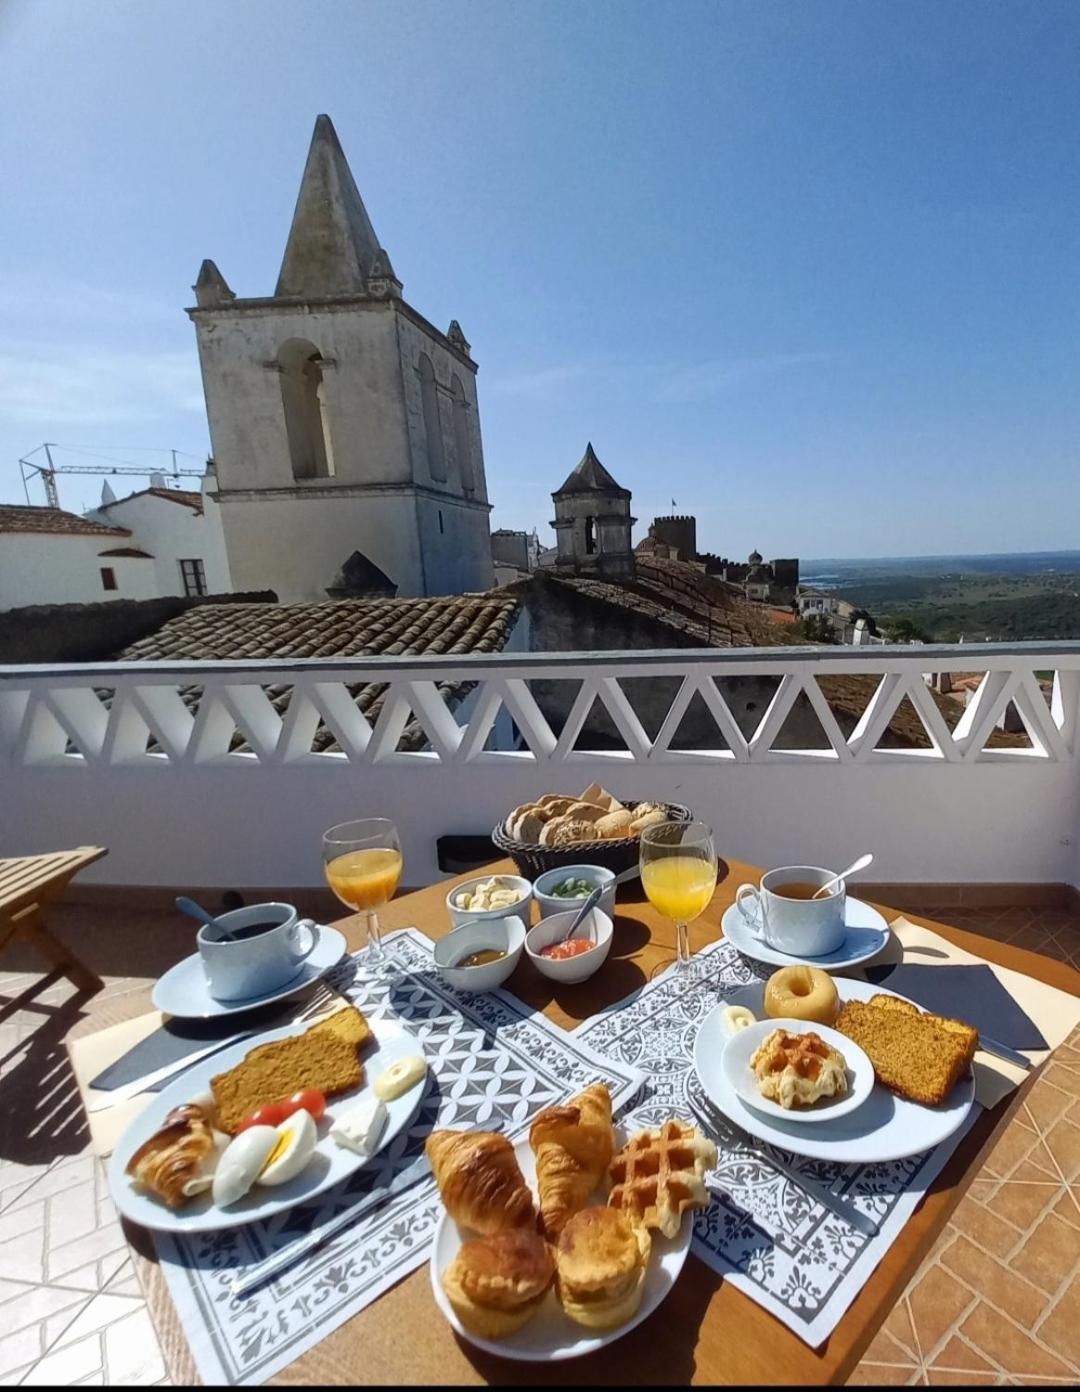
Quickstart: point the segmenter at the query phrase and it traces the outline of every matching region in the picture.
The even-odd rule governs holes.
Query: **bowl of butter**
[[[446,907],[455,928],[467,922],[518,916],[527,924],[529,920],[529,909],[532,896],[532,882],[525,878],[506,873],[475,878],[453,888],[446,896]]]

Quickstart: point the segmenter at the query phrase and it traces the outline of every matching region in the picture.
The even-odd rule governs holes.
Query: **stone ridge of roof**
[[[131,530],[123,527],[111,527],[60,509],[26,505],[0,504],[0,533],[16,533],[113,536],[132,536]]]
[[[150,496],[161,498],[187,506],[197,513],[202,514],[204,510],[202,493],[194,490],[171,489],[155,486],[151,486],[120,498],[101,504],[97,510],[102,511],[139,497]]]

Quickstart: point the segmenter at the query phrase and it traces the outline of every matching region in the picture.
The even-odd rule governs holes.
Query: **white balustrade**
[[[112,883],[265,886],[319,883],[319,834],[329,823],[360,815],[391,815],[403,831],[410,884],[437,878],[435,839],[443,834],[488,832],[509,808],[550,791],[574,793],[596,778],[626,799],[665,798],[687,803],[714,826],[722,849],[757,862],[833,862],[868,847],[876,852],[875,877],[910,881],[1076,881],[1077,711],[1080,700],[1080,643],[816,649],[714,649],[640,653],[500,655],[0,667],[0,854],[91,842],[110,846],[95,878]],[[951,731],[926,684],[926,672],[960,670],[985,674]],[[844,731],[818,679],[873,675],[878,682],[854,728]],[[925,748],[882,745],[898,709],[906,701],[926,730]],[[753,720],[727,703],[738,678],[776,688]],[[1018,712],[1029,737],[1021,746],[986,747],[1008,706]],[[776,743],[797,706],[819,731],[812,748]],[[712,736],[687,749],[679,731],[694,703],[696,732],[711,720]],[[605,748],[588,748],[597,711],[618,734]],[[368,719],[354,693],[382,688],[375,719]],[[552,720],[552,683],[570,687]],[[1052,701],[1045,699],[1038,676],[1054,672]],[[402,747],[404,734],[419,729],[423,747]],[[648,720],[642,713],[641,690],[652,691]]]

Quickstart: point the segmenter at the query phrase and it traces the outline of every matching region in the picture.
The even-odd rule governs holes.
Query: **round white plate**
[[[898,1096],[877,1082],[866,1101],[857,1110],[826,1125],[806,1127],[775,1118],[745,1104],[724,1077],[721,1060],[729,1036],[723,1022],[723,1004],[719,1005],[703,1020],[694,1044],[695,1077],[689,1078],[689,1087],[700,1086],[717,1108],[754,1137],[792,1153],[841,1164],[887,1162],[923,1152],[945,1140],[963,1125],[974,1103],[975,1082],[971,1074],[958,1082],[945,1102],[939,1106],[926,1106]],[[841,1001],[866,1000],[877,994],[899,995],[880,986],[839,977],[836,982]],[[759,1017],[764,1014],[760,1000],[748,1004]]]
[[[729,1036],[721,1058],[721,1066],[728,1084],[744,1103],[768,1116],[798,1124],[829,1123],[853,1111],[866,1101],[874,1085],[875,1075],[870,1059],[858,1045],[835,1030],[809,1021],[789,1019],[764,1019]],[[848,1090],[843,1096],[821,1099],[811,1106],[786,1109],[776,1102],[760,1095],[757,1078],[750,1064],[751,1057],[766,1037],[778,1028],[793,1034],[816,1033],[827,1044],[841,1052],[845,1059]]]
[[[126,1129],[111,1157],[108,1176],[112,1197],[122,1215],[151,1229],[184,1234],[227,1229],[270,1217],[296,1204],[311,1199],[349,1177],[371,1159],[339,1146],[328,1136],[331,1123],[371,1092],[371,1081],[395,1060],[425,1052],[417,1038],[393,1021],[369,1021],[374,1037],[363,1047],[364,1081],[358,1089],[330,1098],[324,1118],[318,1124],[319,1143],[311,1161],[294,1180],[279,1186],[254,1186],[241,1201],[224,1209],[214,1206],[208,1194],[198,1196],[174,1211],[139,1187],[124,1172],[131,1155],[161,1126],[168,1111],[209,1090],[210,1078],[239,1063],[250,1050],[260,1044],[302,1033],[310,1025],[301,1022],[249,1038],[192,1066],[181,1078],[163,1090]],[[423,1096],[426,1079],[387,1105],[388,1117],[375,1154],[384,1149],[413,1119]]]
[[[295,977],[273,993],[236,1001],[219,1001],[210,995],[200,955],[196,952],[173,967],[160,978],[153,989],[152,1000],[155,1007],[167,1014],[182,1018],[213,1018],[255,1009],[286,998],[315,983],[339,962],[347,947],[345,936],[334,928],[319,925],[320,939],[308,959],[302,964]]]
[[[682,1270],[692,1240],[693,1212],[684,1213],[679,1233],[671,1240],[651,1229],[652,1247],[641,1304],[637,1313],[621,1327],[595,1334],[571,1320],[563,1311],[552,1286],[536,1314],[522,1329],[502,1340],[487,1339],[467,1331],[456,1316],[442,1288],[441,1275],[457,1255],[464,1241],[475,1235],[469,1231],[464,1237],[455,1222],[443,1211],[435,1235],[430,1264],[432,1288],[437,1305],[456,1332],[477,1347],[510,1360],[546,1362],[563,1360],[586,1354],[613,1342],[645,1320],[666,1297]],[[525,1136],[514,1145],[515,1153],[524,1178],[535,1196],[537,1191],[534,1155]],[[616,1146],[622,1145],[620,1129],[616,1127]]]
[[[889,926],[880,913],[867,903],[848,896],[845,905],[846,938],[838,949],[819,957],[802,957],[786,954],[760,941],[750,930],[740,909],[735,904],[728,908],[722,918],[722,934],[740,952],[751,958],[771,965],[784,966],[805,962],[829,971],[850,967],[871,959],[884,948],[889,938]]]

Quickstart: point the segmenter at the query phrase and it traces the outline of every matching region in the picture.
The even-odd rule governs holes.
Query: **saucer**
[[[192,954],[173,967],[158,980],[152,994],[153,1006],[169,1015],[184,1018],[211,1018],[241,1013],[282,1000],[315,983],[339,962],[347,947],[345,936],[335,928],[319,925],[320,941],[292,979],[273,992],[256,997],[221,1002],[209,994],[201,957],[198,953]]]
[[[771,965],[782,966],[807,963],[827,971],[851,967],[872,958],[884,948],[889,938],[889,927],[882,915],[868,904],[848,896],[845,905],[846,938],[840,947],[825,955],[813,957],[790,955],[760,941],[750,930],[740,909],[735,904],[728,908],[722,918],[723,935],[741,953],[751,958]]]

